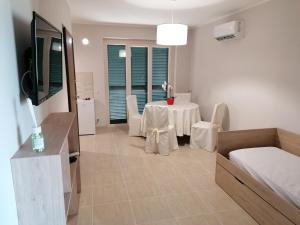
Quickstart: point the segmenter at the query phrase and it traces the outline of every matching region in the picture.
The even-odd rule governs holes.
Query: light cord
[[[171,0],[171,6],[172,4],[171,9],[171,21],[173,25],[174,23],[174,5],[176,1],[177,0]]]
[[[27,94],[26,91],[24,89],[23,85],[24,79],[26,75],[31,73],[31,71],[29,70],[24,73],[23,74],[21,80],[21,85],[20,83],[21,89],[26,98],[29,98],[28,92]]]

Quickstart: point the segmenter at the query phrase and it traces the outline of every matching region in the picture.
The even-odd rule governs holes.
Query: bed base
[[[275,128],[269,129],[247,130],[241,131],[219,132],[218,137],[218,147],[215,182],[251,216],[261,225],[300,225],[300,209],[284,199],[283,199],[270,189],[257,181],[250,175],[234,165],[228,158],[229,152],[235,150],[243,148],[262,147],[275,146],[296,155],[300,156],[300,136],[284,130]]]

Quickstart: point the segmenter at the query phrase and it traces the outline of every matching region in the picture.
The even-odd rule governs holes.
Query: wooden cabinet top
[[[45,147],[44,151],[40,153],[33,152],[32,147],[31,135],[27,140],[15,154],[11,159],[24,158],[28,158],[45,156],[56,155],[60,154],[63,144],[71,128],[73,121],[75,117],[75,114],[71,112],[63,112],[61,113],[52,113],[42,122],[41,126],[44,139]]]

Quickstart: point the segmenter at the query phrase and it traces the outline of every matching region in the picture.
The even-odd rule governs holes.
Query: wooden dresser
[[[41,153],[36,153],[32,151],[31,136],[11,159],[11,163],[19,225],[66,225],[71,217],[77,214],[79,202],[80,182],[80,161],[78,155],[77,162],[69,163],[69,153],[75,152],[79,151],[79,146],[78,135],[74,128],[75,114],[70,112],[64,113],[55,113],[51,114],[45,119],[41,125],[45,143],[45,150]]]

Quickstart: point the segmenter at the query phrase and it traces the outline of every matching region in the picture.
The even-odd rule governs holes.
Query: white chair
[[[174,100],[174,104],[188,103],[191,102],[191,93],[175,93],[174,95],[175,99]]]
[[[129,136],[141,136],[141,121],[142,117],[139,113],[138,111],[137,98],[135,95],[130,95],[128,96],[127,97],[127,104],[128,118],[129,132]]]
[[[191,132],[190,143],[190,147],[193,149],[203,149],[212,152],[215,150],[217,139],[217,132],[221,131],[223,130],[222,125],[225,113],[226,108],[226,104],[222,103],[220,103],[215,105],[213,113],[211,122],[200,121],[192,126]]]
[[[145,111],[145,115],[147,119],[146,122],[147,131],[146,132],[146,140],[145,149],[146,153],[158,153],[162,155],[169,155],[169,153],[175,149],[178,149],[178,146],[176,132],[174,126],[169,125],[168,110],[167,106],[146,106]]]

